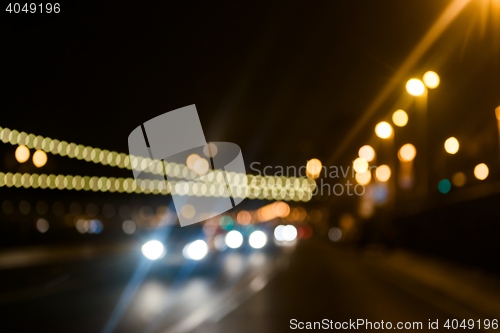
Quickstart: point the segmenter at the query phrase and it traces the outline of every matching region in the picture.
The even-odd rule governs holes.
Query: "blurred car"
[[[141,251],[143,256],[149,260],[156,261],[171,267],[175,267],[180,266],[187,262],[200,262],[209,261],[209,257],[215,252],[209,246],[210,241],[203,231],[200,225],[187,226],[189,227],[171,226],[146,232],[141,236]]]

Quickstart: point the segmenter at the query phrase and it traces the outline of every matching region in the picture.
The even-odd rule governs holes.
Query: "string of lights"
[[[42,150],[47,153],[104,165],[124,169],[132,170],[132,169],[156,175],[163,175],[164,169],[169,177],[191,180],[195,180],[201,176],[185,165],[172,162],[165,162],[143,157],[130,155],[84,145],[68,142],[10,129],[0,127],[0,140],[6,144],[25,146],[30,149]],[[292,186],[295,191],[300,191],[304,186],[314,189],[315,183],[312,179],[280,176],[267,176],[257,175],[228,173],[229,176],[242,178],[249,177],[249,179],[262,186],[269,185],[273,185]],[[208,181],[211,182],[223,183],[223,179],[218,177],[209,178]]]
[[[210,183],[191,181],[169,181],[150,179],[135,180],[134,178],[124,178],[70,175],[39,174],[0,172],[0,187],[33,188],[48,189],[102,192],[148,194],[165,195],[172,194],[184,196],[224,197],[228,196],[225,184]],[[233,196],[244,198],[266,200],[301,201],[306,202],[311,199],[313,189],[304,180],[297,191],[294,186],[276,184],[272,185],[256,181],[255,178],[248,180],[248,186],[243,179],[238,182],[234,179],[230,184]]]

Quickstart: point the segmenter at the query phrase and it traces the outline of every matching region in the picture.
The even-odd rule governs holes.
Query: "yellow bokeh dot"
[[[359,185],[367,185],[370,183],[371,179],[371,173],[369,170],[365,170],[367,171],[360,173],[356,173],[355,178]]]
[[[365,159],[368,162],[370,162],[374,160],[376,154],[374,148],[369,145],[365,145],[361,147],[358,152],[358,156]]]
[[[33,155],[33,162],[36,167],[39,168],[43,167],[47,162],[47,154],[42,150],[37,150]]]
[[[420,96],[424,94],[426,89],[424,84],[421,80],[417,79],[411,79],[407,82],[406,87],[406,89],[409,94],[415,96]]]
[[[487,178],[489,174],[489,169],[487,165],[483,163],[480,163],[475,167],[474,172],[475,177],[480,180],[483,180]]]
[[[440,79],[437,73],[436,73],[432,71],[429,71],[425,73],[423,77],[423,81],[428,88],[433,89],[437,88],[438,87],[440,83]]]
[[[392,136],[393,131],[392,126],[388,123],[384,121],[377,124],[375,128],[375,132],[378,137],[384,139],[386,139]]]
[[[30,155],[30,151],[29,150],[26,146],[22,145],[21,145],[16,148],[15,155],[16,160],[20,163],[24,163],[25,162],[29,159]]]
[[[415,158],[416,154],[416,148],[411,144],[409,143],[402,146],[399,151],[398,154],[399,159],[403,162],[409,162],[413,160]]]
[[[314,159],[309,160],[306,165],[306,172],[308,177],[314,179],[318,178],[320,175],[322,167],[322,164],[320,160],[316,158],[312,158]]]
[[[458,140],[454,137],[449,137],[445,142],[444,146],[447,153],[451,154],[455,154],[458,152],[459,148],[459,144]]]
[[[389,166],[387,165],[381,165],[379,166],[378,166],[375,172],[375,175],[378,181],[379,180],[380,182],[384,182],[388,181],[391,175],[391,170]]]
[[[408,117],[407,113],[403,110],[400,109],[400,110],[395,111],[392,116],[393,123],[397,126],[400,127],[404,127],[408,122]]]

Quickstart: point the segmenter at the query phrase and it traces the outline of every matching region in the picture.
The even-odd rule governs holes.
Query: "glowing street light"
[[[415,96],[420,96],[424,94],[426,89],[424,84],[421,80],[417,79],[411,79],[407,82],[406,87],[406,89],[409,94]]]
[[[359,172],[356,173],[355,176],[357,183],[364,186],[369,184],[371,180],[371,173],[369,170],[365,170],[367,171],[361,173]]]
[[[404,145],[399,149],[398,156],[401,162],[409,162],[413,160],[415,158],[416,154],[416,149],[412,144],[409,143]]]
[[[355,172],[359,173],[363,173],[367,171],[368,167],[369,166],[367,161],[364,158],[360,157],[353,161],[353,168]]]
[[[438,87],[440,83],[440,78],[437,73],[436,73],[432,71],[429,71],[425,73],[423,77],[423,81],[428,88],[430,89],[434,89]]]
[[[480,180],[483,180],[487,178],[489,174],[489,169],[486,164],[482,163],[480,163],[475,167],[474,172],[475,177]]]
[[[33,162],[36,167],[39,168],[43,167],[47,162],[47,157],[46,153],[42,150],[37,150],[33,155]]]
[[[306,173],[309,178],[313,179],[317,179],[320,175],[322,167],[322,165],[321,161],[315,158],[309,160],[306,165]]]
[[[408,122],[408,117],[407,113],[403,110],[400,109],[400,110],[395,111],[392,116],[393,123],[397,126],[400,127],[404,127]]]
[[[449,137],[445,142],[444,147],[447,153],[451,154],[455,154],[458,152],[459,148],[459,144],[458,140],[454,137]]]
[[[378,137],[384,139],[386,139],[392,136],[393,131],[392,126],[388,123],[384,121],[377,124],[375,128],[375,132]]]
[[[358,152],[358,156],[365,159],[368,162],[370,162],[374,160],[376,153],[375,155],[375,150],[369,145],[365,145],[361,147]]]
[[[375,175],[378,181],[383,182],[384,182],[388,181],[391,175],[391,170],[389,166],[387,165],[382,165],[378,166],[375,172]]]
[[[24,145],[19,145],[16,149],[15,153],[15,157],[16,159],[19,163],[23,163],[27,161],[28,160],[30,156],[30,152],[28,148]]]

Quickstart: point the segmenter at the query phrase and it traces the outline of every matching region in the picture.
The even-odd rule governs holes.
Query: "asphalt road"
[[[5,270],[0,272],[0,313],[3,332],[231,332],[291,332],[290,321],[311,322],[326,319],[341,322],[360,319],[376,322],[391,322],[394,327],[399,322],[421,322],[425,331],[429,320],[439,320],[441,332],[447,319],[477,317],[476,313],[465,304],[458,303],[441,292],[384,265],[379,260],[358,251],[339,249],[323,241],[312,240],[300,243],[291,253],[267,254],[258,252],[250,253],[231,253],[215,259],[205,268],[186,265],[174,270],[160,264],[151,264],[134,253],[125,255],[60,264],[54,263],[46,265]],[[362,326],[360,330],[371,331]]]

